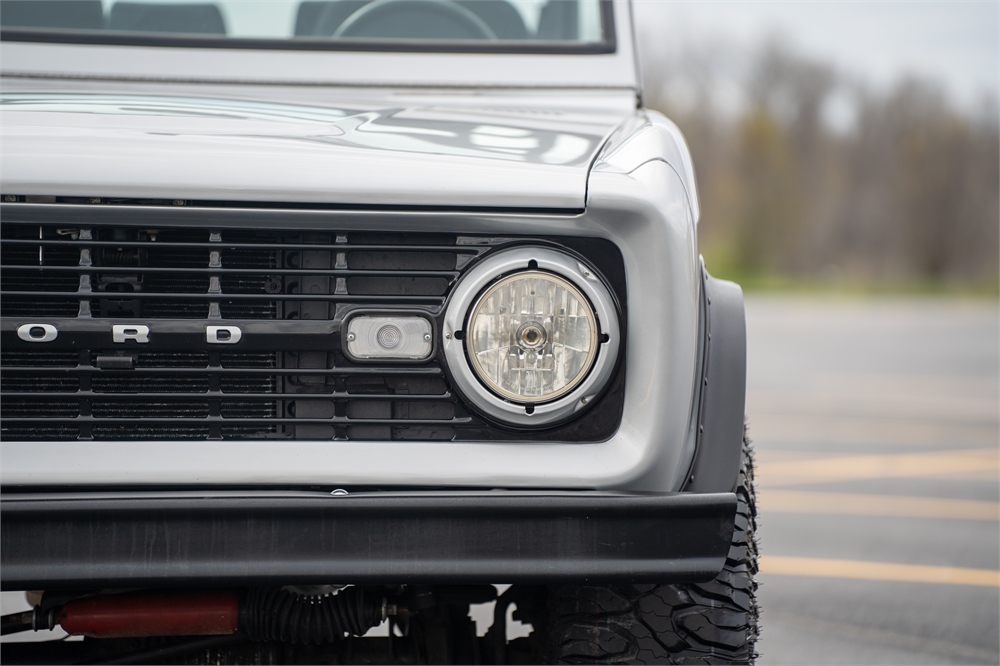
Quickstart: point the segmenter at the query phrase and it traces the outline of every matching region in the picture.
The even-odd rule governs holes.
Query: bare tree
[[[647,104],[669,114],[686,132],[699,178],[703,215],[699,233],[703,249],[717,270],[739,274],[817,275],[833,271],[857,278],[919,278],[997,282],[998,273],[998,215],[1000,211],[1000,136],[995,99],[985,102],[979,115],[955,111],[939,87],[925,81],[905,80],[886,93],[864,89],[824,64],[804,58],[777,41],[765,44],[743,69],[725,66],[739,60],[726,45],[685,46],[645,53]],[[855,101],[854,125],[848,132],[834,131],[823,118],[830,101],[836,96]],[[735,114],[719,100],[720,92],[735,80],[741,89],[742,105]]]

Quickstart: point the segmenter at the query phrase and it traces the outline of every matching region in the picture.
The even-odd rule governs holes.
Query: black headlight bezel
[[[591,268],[610,294],[611,304],[617,316],[618,334],[620,341],[609,379],[585,408],[557,421],[533,425],[521,425],[498,419],[478,408],[474,402],[462,394],[462,400],[471,412],[488,423],[486,427],[466,426],[456,431],[456,441],[569,441],[592,442],[609,440],[620,426],[624,407],[625,353],[627,334],[627,297],[624,259],[617,245],[608,239],[581,237],[506,237],[503,250],[524,246],[547,248],[569,255]],[[454,375],[443,354],[439,354],[451,387],[455,385]],[[450,296],[444,307],[445,312],[450,302]],[[441,329],[442,339],[447,334]]]

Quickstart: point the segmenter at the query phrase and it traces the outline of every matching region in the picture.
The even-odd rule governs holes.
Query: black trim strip
[[[106,370],[91,366],[79,366],[71,368],[41,366],[37,367],[9,366],[4,368],[5,372],[58,374],[86,372],[126,376],[153,374],[159,375],[168,374],[186,374],[203,375],[212,374],[235,375],[403,375],[424,375],[439,376],[443,374],[440,367],[417,367],[413,366],[389,367],[339,367],[326,369],[316,368],[240,368],[211,366],[198,368],[182,367],[171,368],[167,367],[139,368],[131,370]],[[134,345],[121,345],[121,349],[131,351],[141,351]],[[275,396],[299,395],[276,393]]]
[[[40,43],[154,47],[167,47],[256,50],[422,53],[444,53],[570,55],[598,55],[616,53],[615,39],[593,42],[517,41],[509,40],[483,41],[440,41],[406,40],[392,41],[360,39],[327,40],[310,38],[268,39],[203,37],[191,35],[168,36],[151,33],[87,32],[71,30],[9,28],[0,31],[0,41]]]
[[[120,425],[118,424],[142,425],[154,423],[177,425],[205,425],[213,423],[248,425],[381,425],[404,426],[435,425],[465,425],[476,422],[471,417],[456,417],[444,419],[375,419],[340,417],[313,418],[251,417],[226,417],[220,416],[186,417],[181,416],[161,417],[144,416],[140,417],[98,417],[81,415],[76,417],[43,417],[46,423],[66,425],[83,423]],[[37,423],[40,417],[4,417],[3,421],[5,425],[15,425],[23,423]],[[136,399],[144,397],[140,392],[128,396]],[[276,394],[274,399],[288,399],[280,394]],[[238,398],[240,394],[228,394],[233,398]],[[406,399],[396,397],[396,401],[402,402]]]
[[[23,270],[48,272],[118,273],[133,274],[139,273],[148,274],[170,273],[183,274],[242,274],[259,275],[263,273],[270,275],[340,276],[349,277],[362,276],[421,277],[432,277],[457,278],[462,271],[431,271],[386,269],[378,270],[343,269],[300,269],[278,268],[187,268],[142,266],[136,267],[73,266],[44,265],[40,266],[14,265],[0,265],[1,270]],[[257,295],[266,300],[270,295],[265,292]],[[285,249],[285,246],[271,246],[271,249]],[[123,247],[129,243],[110,244]],[[235,249],[231,246],[226,245],[221,249]],[[44,292],[54,294],[75,292]],[[0,244],[7,244],[8,240],[2,240]],[[353,247],[344,251],[353,251]],[[37,245],[38,241],[29,244]],[[151,247],[148,243],[143,247]]]
[[[0,242],[5,244],[34,246],[49,245],[64,247],[131,247],[154,248],[168,247],[187,248],[201,248],[217,250],[225,249],[304,250],[381,251],[421,252],[428,251],[455,251],[462,248],[471,253],[482,250],[482,246],[395,244],[308,243],[251,243],[226,241],[212,242],[121,241],[42,239],[4,238]],[[26,224],[22,222],[4,222],[10,224]],[[314,273],[313,269],[308,269],[303,272]],[[46,268],[61,268],[58,266],[46,266]],[[222,268],[214,270],[233,270]]]
[[[429,493],[293,494],[196,495],[97,496],[7,495],[0,498],[0,579],[5,590],[186,585],[275,585],[330,582],[353,583],[618,581],[670,583],[711,580],[723,567],[730,545],[736,511],[735,494],[630,494],[590,491],[568,492],[454,492]]]
[[[216,218],[228,212],[233,215],[271,213],[285,215],[308,211],[334,213],[370,212],[385,213],[440,213],[537,215],[567,217],[580,216],[586,211],[582,208],[561,208],[379,204],[361,204],[345,202],[325,202],[315,203],[260,201],[185,200],[183,205],[175,205],[169,201],[131,198],[104,198],[100,204],[80,203],[81,197],[54,197],[57,201],[25,202],[25,195],[0,194],[0,217],[14,216],[11,222],[42,223],[65,223],[65,215],[76,214],[86,218],[98,214],[105,216],[102,224],[139,226],[148,225],[151,220],[117,219],[112,216],[123,211],[139,212],[149,216],[153,211],[175,215],[182,211],[197,212]],[[224,221],[214,226],[231,226]],[[14,197],[19,201],[10,201],[7,197]],[[75,201],[61,201],[57,199],[72,199]]]
[[[709,275],[702,261],[702,308],[704,320],[703,337],[703,363],[699,402],[697,440],[695,454],[684,490],[695,492],[725,492],[735,488],[741,464],[745,417],[747,358],[746,325],[744,303],[741,288],[735,283],[714,278]]]
[[[77,296],[118,300],[151,299],[225,301],[249,300],[254,301],[328,301],[349,302],[419,303],[434,305],[442,303],[447,294],[422,296],[404,295],[310,294],[226,293],[215,294],[203,293],[139,292],[101,292],[91,291],[87,292],[74,290],[61,292],[53,291],[3,291],[4,297],[50,298],[70,296]],[[138,267],[132,272],[145,272],[143,268]],[[268,268],[260,269],[260,273],[268,273]],[[102,272],[98,266],[92,272]]]
[[[147,399],[189,401],[193,399],[218,398],[237,401],[258,400],[270,402],[281,400],[286,402],[320,400],[336,400],[347,401],[370,400],[386,402],[405,402],[426,401],[445,402],[454,400],[455,394],[451,392],[436,394],[351,393],[345,392],[315,393],[236,393],[210,390],[196,393],[180,393],[148,392],[123,394],[133,399]],[[89,389],[71,392],[25,392],[3,391],[1,395],[4,400],[24,398],[64,399],[71,402],[81,397],[107,400],[122,397],[122,392],[97,392]],[[4,368],[7,371],[18,370],[16,366]]]

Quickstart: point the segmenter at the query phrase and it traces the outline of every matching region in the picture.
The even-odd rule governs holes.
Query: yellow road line
[[[760,571],[765,574],[884,581],[948,584],[990,587],[1000,587],[1000,571],[981,569],[904,564],[880,562],[767,555],[759,558]]]
[[[905,496],[777,490],[761,489],[757,496],[757,505],[760,510],[770,513],[792,513],[931,518],[995,521],[1000,520],[1000,502]]]
[[[761,486],[771,486],[825,483],[859,479],[939,476],[972,472],[1000,473],[1000,461],[997,448],[970,449],[903,454],[848,456],[807,460],[773,462],[769,463],[764,459],[759,463],[757,479]]]

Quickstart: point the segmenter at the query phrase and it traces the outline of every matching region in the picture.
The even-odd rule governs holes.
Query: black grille
[[[354,309],[419,311],[438,321],[453,285],[477,258],[525,239],[463,237],[441,234],[402,234],[127,226],[36,225],[5,221],[1,230],[0,306],[4,320],[1,364],[3,440],[329,439],[462,440],[549,439],[591,441],[609,438],[621,420],[622,372],[606,396],[580,420],[554,429],[529,433],[506,430],[477,416],[452,390],[440,356],[420,364],[361,364],[350,361],[341,350],[340,323]],[[564,243],[593,261],[623,298],[624,276],[620,253],[609,242],[579,239]],[[204,324],[237,325],[246,333],[237,348],[206,342]],[[58,338],[43,345],[18,339],[15,328],[22,323],[56,323]],[[148,324],[149,343],[112,344],[111,324]]]

